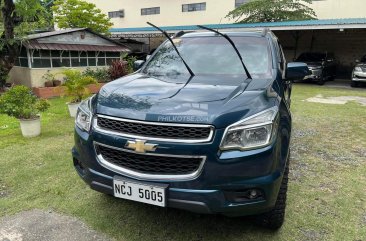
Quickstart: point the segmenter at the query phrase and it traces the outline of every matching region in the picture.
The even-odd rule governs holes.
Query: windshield
[[[366,55],[362,57],[360,61],[360,62],[365,63],[366,63]]]
[[[195,75],[242,75],[246,76],[244,69],[239,58],[234,49],[227,40],[220,36],[213,37],[195,37],[177,38],[173,39],[180,53]],[[251,37],[231,37],[243,57],[245,64],[253,78],[271,78],[271,73],[272,65],[268,42],[265,38]],[[160,76],[179,75],[189,75],[188,71],[174,49],[170,42],[165,42],[158,50],[143,70],[143,73]]]
[[[326,54],[324,53],[302,53],[297,59],[297,61],[302,62],[320,62],[326,59]]]

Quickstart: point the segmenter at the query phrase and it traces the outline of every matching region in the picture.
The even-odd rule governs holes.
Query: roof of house
[[[87,30],[87,28],[75,28],[71,29],[64,29],[55,31],[39,33],[35,34],[28,35],[27,38],[29,40],[33,39],[37,39],[47,37],[59,35],[69,33],[85,30]],[[89,30],[88,30],[88,31],[92,32]]]
[[[49,50],[80,51],[92,51],[113,52],[128,52],[130,51],[127,47],[119,45],[112,46],[98,45],[76,44],[70,44],[48,43],[40,43],[36,41],[32,40],[31,41],[25,42],[24,45],[28,48],[32,49]]]
[[[272,30],[300,30],[319,29],[358,28],[366,28],[366,18],[349,18],[347,19],[332,19],[314,20],[292,21],[275,22],[255,23],[244,23],[222,24],[208,24],[204,26],[216,29],[242,29],[265,28],[269,28]],[[149,27],[142,27],[140,28],[114,28],[110,29],[110,33],[115,33],[122,32],[120,33],[139,32],[157,32],[155,28]],[[187,25],[185,26],[166,26],[160,27],[166,31],[178,31],[201,30],[195,25]]]
[[[128,52],[130,51],[128,47],[118,42],[103,35],[96,33],[91,30],[87,28],[75,28],[71,29],[67,29],[41,33],[33,34],[27,36],[27,41],[23,42],[25,47],[33,49],[52,50],[62,50],[83,51],[95,51],[118,52]],[[79,44],[69,43],[47,43],[37,40],[44,38],[65,34],[76,32],[80,31],[86,31],[95,35],[112,43],[109,45],[103,45],[83,44],[77,43]]]

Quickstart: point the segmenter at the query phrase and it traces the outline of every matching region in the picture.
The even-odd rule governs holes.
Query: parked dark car
[[[148,54],[143,52],[131,52],[129,53],[128,53],[126,57],[129,58],[133,57],[137,60],[145,60]]]
[[[309,52],[303,52],[295,61],[306,63],[312,73],[304,78],[304,80],[309,81],[313,81],[320,85],[322,85],[327,81],[335,79],[336,75],[337,68],[337,64],[333,53]]]
[[[362,83],[366,83],[366,55],[362,57],[361,60],[356,61],[357,64],[356,65],[352,73],[352,77],[351,86],[353,87],[357,87],[361,85]]]
[[[200,213],[212,213],[230,216],[257,215],[257,222],[269,228],[280,228],[284,220],[289,169],[289,146],[292,129],[292,119],[290,109],[291,86],[292,80],[301,79],[310,72],[305,63],[286,63],[281,47],[272,31],[258,32],[233,32],[223,36],[207,32],[181,34],[163,43],[146,62],[136,61],[135,66],[140,69],[133,74],[108,83],[97,94],[83,102],[78,109],[75,128],[75,144],[72,150],[73,162],[78,174],[93,189],[116,197],[159,206],[178,208]]]

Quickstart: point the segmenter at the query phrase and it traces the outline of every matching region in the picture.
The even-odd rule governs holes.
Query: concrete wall
[[[157,25],[164,26],[186,25],[203,24],[218,24],[222,18],[222,23],[226,23],[231,22],[225,18],[228,12],[234,9],[235,5],[235,0],[179,0],[181,1],[173,0],[107,0],[109,1],[101,0],[88,0],[88,1],[96,4],[104,13],[108,14],[108,12],[113,11],[124,10],[125,14],[125,18],[111,18],[115,28],[142,27],[147,27],[146,21],[149,21]],[[200,3],[202,2],[206,2],[206,11],[186,12],[182,12],[182,4],[195,3]],[[141,8],[150,8],[152,7],[160,7],[160,14],[152,15],[147,15],[141,16]]]
[[[13,83],[18,85],[20,84],[24,85],[28,87],[32,87],[30,70],[29,68],[23,67],[14,66],[11,70],[9,74],[9,78],[8,82]]]
[[[235,6],[235,0],[175,0],[122,0],[87,0],[94,3],[105,13],[112,11],[124,10],[125,14],[125,18],[111,18],[115,28],[147,27],[146,21],[149,21],[157,25],[162,26],[192,25],[199,24],[234,23],[234,21],[225,17]],[[316,13],[319,19],[350,18],[363,18],[366,16],[365,12],[366,6],[366,0],[314,0],[311,6]],[[182,12],[182,4],[195,3],[201,2],[206,2],[206,11],[186,12]],[[151,7],[160,7],[160,14],[154,15],[149,15],[141,16],[141,8],[149,8]]]
[[[20,84],[25,85],[29,87],[44,87],[45,79],[43,79],[43,77],[47,72],[49,69],[51,73],[56,75],[56,79],[60,80],[64,80],[63,79],[62,71],[70,68],[54,68],[50,69],[44,68],[35,69],[34,67],[33,69],[22,67],[20,67],[14,66],[10,72],[9,77],[9,82],[17,84]],[[108,68],[103,66],[98,66],[100,67],[74,67],[71,69],[75,69],[81,71],[83,71],[87,69],[85,68],[95,69]]]
[[[298,57],[302,52],[309,51],[333,52],[340,66],[339,69],[340,74],[349,73],[355,64],[355,60],[360,58],[366,54],[366,30],[362,29],[356,30],[351,29],[342,31],[338,30],[327,30],[303,31],[299,32],[299,39],[296,56],[295,55],[295,38],[294,40],[295,32],[293,31],[275,31],[276,36],[279,37],[281,43],[284,49],[285,54],[288,61],[292,61],[294,57]]]

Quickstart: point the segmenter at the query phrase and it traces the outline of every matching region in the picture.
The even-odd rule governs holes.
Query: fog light
[[[258,197],[258,192],[255,190],[251,190],[250,193],[249,197],[250,199],[254,199]]]
[[[263,191],[259,189],[245,189],[247,190],[228,191],[225,192],[225,196],[228,201],[233,202],[243,202],[251,200],[251,201],[258,200],[262,200],[266,197],[263,196],[265,196]]]

